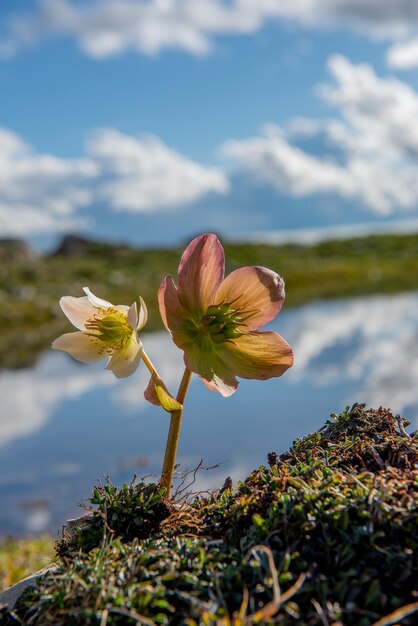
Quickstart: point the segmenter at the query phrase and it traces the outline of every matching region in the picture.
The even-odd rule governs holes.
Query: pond
[[[219,487],[228,475],[236,482],[265,461],[267,452],[287,450],[293,440],[321,427],[331,413],[340,411],[355,402],[365,402],[371,406],[383,405],[411,420],[415,429],[418,423],[418,293],[321,302],[282,312],[270,327],[284,336],[294,349],[296,365],[281,378],[265,382],[243,381],[234,396],[225,399],[207,389],[197,377],[193,377],[185,410],[178,456],[180,471],[193,470],[202,459],[205,468],[197,473],[193,491]],[[143,401],[143,391],[148,379],[144,366],[131,378],[118,381],[100,365],[90,366],[79,364],[63,353],[50,351],[41,356],[35,367],[0,373],[0,536],[38,533],[47,530],[56,534],[66,519],[82,514],[79,503],[90,495],[93,485],[107,476],[116,484],[131,480],[133,474],[157,476],[162,461],[169,415]],[[171,390],[175,391],[183,370],[182,355],[173,345],[167,332],[144,335],[146,349]]]

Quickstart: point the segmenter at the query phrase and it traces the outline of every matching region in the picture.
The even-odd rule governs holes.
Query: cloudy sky
[[[213,230],[231,238],[323,228],[369,225],[418,229],[418,3],[414,0],[117,0],[3,0],[0,5],[0,237],[23,237],[38,245],[51,245],[64,232],[80,232],[92,236],[145,244],[169,244],[187,239],[198,232]]]

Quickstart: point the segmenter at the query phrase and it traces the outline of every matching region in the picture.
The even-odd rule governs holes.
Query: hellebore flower
[[[146,323],[148,315],[146,306],[141,297],[139,311],[135,302],[131,307],[123,305],[113,305],[109,302],[95,296],[86,286],[83,290],[87,296],[77,298],[69,296],[62,297],[59,304],[64,313],[71,322],[80,331],[63,334],[52,343],[52,349],[63,350],[79,361],[86,363],[93,363],[109,357],[106,368],[112,371],[117,378],[122,378],[131,375],[137,368],[141,358],[142,344],[138,336],[138,331],[143,328]]]
[[[270,321],[280,312],[285,296],[284,281],[277,273],[263,267],[245,267],[235,270],[224,279],[224,250],[214,234],[204,234],[194,239],[183,253],[178,272],[178,288],[170,275],[165,278],[159,290],[159,307],[164,324],[169,331],[175,344],[183,351],[186,368],[198,374],[210,389],[219,392],[224,396],[229,396],[236,390],[238,383],[236,376],[246,379],[267,379],[280,376],[293,364],[293,352],[284,339],[274,332],[259,332],[259,327]]]

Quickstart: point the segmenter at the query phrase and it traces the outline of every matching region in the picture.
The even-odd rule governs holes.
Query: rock
[[[38,258],[38,254],[29,248],[23,240],[10,238],[0,239],[0,260],[2,261],[25,262],[32,261]]]
[[[49,573],[54,573],[58,567],[58,563],[53,563],[22,580],[0,594],[0,607],[7,607],[8,610],[12,610],[25,590],[36,585],[37,581]]]
[[[18,600],[27,589],[35,586],[38,580],[39,580],[49,573],[55,573],[59,567],[59,563],[51,563],[51,564],[20,581],[0,594],[0,622],[1,620],[1,608],[6,607],[10,612],[14,608]],[[88,513],[78,518],[68,520],[65,529],[67,535],[67,539],[75,540],[78,530],[88,527],[91,522],[92,513]]]
[[[92,243],[87,239],[74,234],[68,234],[63,237],[57,248],[53,254],[53,256],[77,256],[85,254],[89,249]]]

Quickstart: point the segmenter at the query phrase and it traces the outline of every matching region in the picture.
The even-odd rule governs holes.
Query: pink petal
[[[233,308],[241,311],[244,319],[243,325],[249,330],[254,330],[270,321],[277,315],[281,308],[285,297],[284,281],[278,274],[266,268],[254,266],[256,267],[245,267],[235,270],[224,279],[217,291],[214,302],[218,304],[225,302],[231,302]]]
[[[233,371],[225,365],[222,359],[209,343],[201,342],[191,342],[184,348],[184,361],[187,368],[192,371],[198,374],[209,389],[219,392],[225,397],[230,396],[238,388],[238,382],[235,377]]]
[[[245,334],[233,341],[223,343],[217,346],[220,355],[226,366],[232,370],[240,378],[264,380],[282,375],[293,363],[293,353],[291,348],[281,336],[272,332],[256,332]]]
[[[190,315],[185,309],[180,302],[177,288],[176,287],[171,276],[167,276],[159,288],[158,297],[160,313],[165,327],[174,335],[176,332],[182,334],[185,321],[190,319]],[[185,342],[189,340],[189,337],[184,337]]]
[[[56,350],[61,350],[66,352],[79,361],[86,363],[94,363],[99,361],[108,356],[104,349],[106,347],[104,343],[98,339],[92,337],[82,332],[65,333],[59,337],[52,343],[51,347]]]
[[[203,314],[209,305],[213,303],[215,294],[224,276],[224,251],[217,237],[212,234],[204,234],[194,239],[188,246],[182,256],[179,267],[178,278],[178,291],[180,301],[187,310],[199,316]]]
[[[85,323],[97,313],[97,309],[92,305],[87,297],[79,297],[65,296],[60,299],[60,305],[63,312],[73,325],[80,330],[85,330]]]
[[[161,406],[161,404],[156,393],[155,388],[155,384],[152,378],[150,378],[148,385],[145,391],[144,392],[144,396],[147,401],[152,404],[156,406]]]

